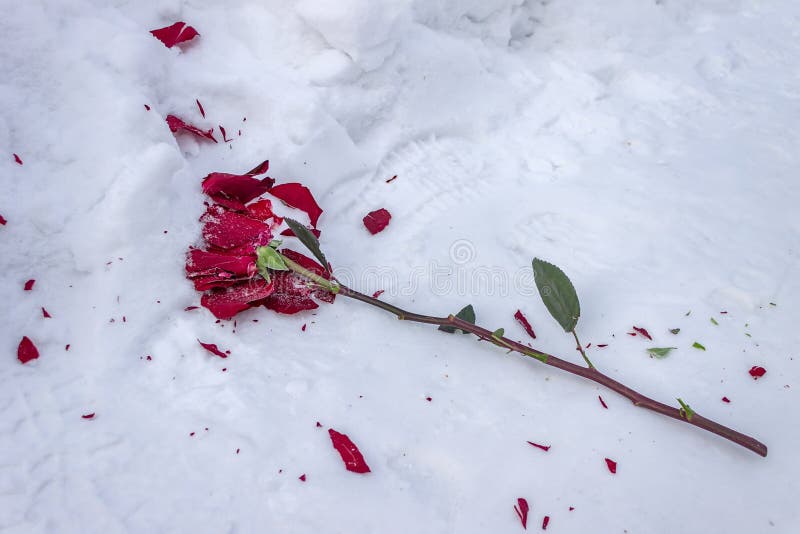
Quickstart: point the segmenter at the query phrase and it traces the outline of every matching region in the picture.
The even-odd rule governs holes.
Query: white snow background
[[[0,228],[0,527],[3,533],[225,532],[438,533],[522,532],[512,506],[523,496],[532,506],[527,530],[538,531],[546,514],[551,533],[796,532],[800,442],[798,345],[800,154],[800,4],[795,0],[415,0],[265,1],[0,0],[0,212],[9,222]],[[766,459],[703,431],[635,407],[609,390],[466,336],[449,336],[342,297],[312,313],[281,317],[261,307],[221,325],[205,310],[183,311],[200,300],[183,271],[185,250],[200,241],[201,179],[211,171],[242,173],[268,157],[278,182],[300,181],[311,188],[323,209],[321,242],[331,262],[357,288],[414,311],[445,316],[472,302],[482,325],[531,342],[512,316],[519,307],[533,322],[537,347],[580,363],[573,345],[531,290],[530,262],[534,255],[562,266],[577,287],[583,309],[578,330],[597,368],[646,394],[675,406],[680,396],[699,413],[763,440],[771,448]],[[328,426],[351,436],[373,471],[365,476],[346,471],[327,434]],[[224,126],[234,141],[216,144],[170,133],[163,119],[170,112],[205,128]],[[169,50],[148,31],[183,19],[201,33],[193,42]],[[365,213],[383,206],[394,215],[388,229],[372,237],[360,222]],[[21,336],[33,338],[42,356],[24,366],[15,357]],[[232,352],[225,361],[201,349],[197,338]],[[663,360],[647,357],[651,346],[679,347]],[[626,335],[634,324],[648,329],[655,341]],[[768,370],[757,382],[747,372],[756,364]],[[553,446],[547,453],[529,446],[527,440]],[[615,476],[607,470],[605,457],[619,462]]]

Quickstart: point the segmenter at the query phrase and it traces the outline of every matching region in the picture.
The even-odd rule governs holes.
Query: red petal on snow
[[[274,179],[267,177],[260,179],[255,178],[251,173],[240,175],[224,173],[210,173],[202,182],[203,192],[209,196],[216,202],[229,208],[241,211],[245,210],[245,204],[270,190],[274,183]]]
[[[248,275],[255,272],[255,259],[250,256],[235,256],[196,249],[191,249],[187,255],[186,270],[188,276],[208,274],[223,271],[236,275]]]
[[[346,434],[342,434],[330,428],[329,433],[333,446],[339,453],[348,471],[359,473],[368,473],[370,470],[357,446],[352,442]]]
[[[88,414],[81,415],[82,419],[92,419],[95,417],[95,413],[90,413]]]
[[[386,291],[381,289],[382,290],[377,290],[377,291],[373,293],[372,298],[376,299]]]
[[[230,249],[243,245],[267,245],[272,238],[272,233],[270,227],[264,223],[244,215],[226,210],[219,206],[210,206],[200,220],[204,225],[202,231],[203,236],[208,244],[221,249]]]
[[[363,219],[363,223],[370,233],[374,235],[385,229],[388,225],[391,218],[391,214],[386,209],[382,208],[381,209],[370,212]]]
[[[609,471],[613,474],[615,474],[617,470],[617,464],[615,461],[605,457],[605,461],[607,465]]]
[[[542,524],[542,530],[546,530],[548,526],[550,519],[550,517],[548,516],[544,516]]]
[[[763,377],[766,373],[766,369],[760,366],[754,366],[749,370],[749,374],[756,380],[761,377]]]
[[[608,409],[608,407],[604,401],[601,396],[598,396],[598,398],[603,408]]]
[[[205,112],[203,107],[199,100],[200,99],[196,99],[196,103],[203,118],[205,118]]]
[[[227,354],[219,350],[216,344],[204,343],[197,339],[198,343],[205,349],[213,354],[222,358],[227,358]]]
[[[214,316],[220,319],[230,319],[240,312],[257,305],[272,294],[275,290],[274,277],[272,283],[267,283],[263,278],[258,277],[225,289],[215,289],[204,294],[201,298],[201,305],[210,310]]]
[[[24,285],[24,290],[27,291],[31,291],[36,281],[35,279],[31,279],[27,281],[26,281]]]
[[[299,477],[298,477],[300,481],[305,482],[307,479],[306,474],[303,474]]]
[[[173,23],[173,25],[150,31],[150,33],[163,43],[168,49],[178,44],[188,41],[199,35],[199,34],[193,27],[188,25],[185,22],[180,21]]]
[[[26,336],[24,336],[19,344],[17,354],[18,360],[23,364],[35,359],[39,358],[39,353],[36,347],[30,339]]]
[[[294,233],[291,229],[292,228],[287,228],[280,233],[280,235],[285,236],[292,237],[296,237]],[[318,240],[321,234],[320,230],[313,228],[308,228],[308,229]]]
[[[725,396],[721,398],[721,400],[726,403],[730,403],[731,402],[730,399]]]
[[[527,443],[534,447],[538,448],[546,452],[552,447],[550,446],[546,446],[536,443],[529,441],[527,441]]]
[[[21,158],[15,153],[13,154],[15,162],[20,165],[23,165],[23,162]]]
[[[148,104],[144,104],[144,106],[146,110],[146,111],[150,111],[151,109],[151,108]]]
[[[7,220],[1,215],[0,216],[0,225],[5,225],[7,224]]]
[[[633,330],[649,340],[652,340],[652,338],[647,330],[643,328],[639,327],[633,326]]]
[[[44,318],[52,318],[51,316],[43,306],[42,309],[41,307],[42,313]]]
[[[514,509],[520,520],[523,527],[523,529],[527,529],[527,521],[529,509],[529,506],[526,499],[522,498],[518,498],[518,505],[514,506]]]
[[[297,183],[288,183],[275,186],[268,192],[289,206],[295,208],[302,210],[308,214],[312,226],[316,228],[319,217],[324,212],[318,205],[309,189],[301,184]]]
[[[604,348],[608,346],[608,344],[598,344],[597,347],[600,348]]]
[[[529,322],[526,318],[522,313],[521,310],[517,310],[514,317],[523,327],[530,336],[534,339],[536,339],[536,336]]]
[[[261,221],[265,221],[270,218],[274,217],[274,213],[272,209],[272,202],[268,199],[263,199],[253,203],[246,207],[248,214],[253,218]]]
[[[227,137],[225,128],[222,125],[218,125],[219,129],[223,137],[223,141],[226,142],[230,142],[234,139],[228,139]]]
[[[213,137],[213,128],[207,131],[204,131],[197,127],[188,123],[177,117],[171,114],[166,116],[166,121],[170,129],[173,133],[177,133],[180,130],[185,130],[199,137],[202,137],[211,140],[217,144],[217,140]]]

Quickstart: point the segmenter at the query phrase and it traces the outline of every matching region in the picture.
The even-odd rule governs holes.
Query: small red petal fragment
[[[726,403],[730,403],[731,402],[729,398],[725,396],[721,398],[721,400]]]
[[[20,165],[23,165],[23,162],[19,156],[15,153],[13,154],[15,162]]]
[[[370,233],[374,235],[384,230],[388,225],[392,216],[386,209],[382,208],[381,209],[370,212],[363,219],[363,223]]]
[[[427,395],[426,399],[428,402],[432,402],[432,397],[428,396]]]
[[[601,396],[598,395],[598,398],[603,408],[608,409],[608,407]]]
[[[203,107],[199,100],[200,99],[196,99],[196,103],[203,118],[205,118],[205,112]]]
[[[52,318],[50,314],[49,315],[48,311],[43,307],[41,308],[42,312],[44,318]]]
[[[95,417],[95,413],[88,413],[90,414],[81,415],[82,419],[88,419],[86,420],[92,419]]]
[[[25,335],[20,342],[18,347],[17,356],[19,361],[23,364],[35,359],[39,358],[39,354],[38,350],[31,340]]]
[[[311,225],[316,228],[318,220],[323,211],[318,205],[309,189],[301,184],[297,183],[288,183],[275,186],[268,192],[289,206],[295,208],[299,209],[307,213],[310,219]]]
[[[71,345],[70,344],[66,344],[65,347],[65,351],[69,351]]]
[[[605,461],[607,465],[609,471],[613,474],[615,474],[617,470],[617,464],[615,461],[605,457]]]
[[[236,450],[236,454],[239,454],[240,453],[240,449],[238,447]]]
[[[307,325],[305,324],[303,324],[301,328],[301,331],[306,331]]]
[[[188,306],[183,310],[186,311],[191,311],[200,308],[197,306]]]
[[[222,358],[227,358],[227,354],[219,350],[216,344],[202,343],[198,338],[198,343],[204,348],[208,351]]]
[[[373,298],[377,299],[380,295],[384,293],[386,291],[381,289],[373,293],[372,298]]]
[[[148,104],[144,104],[144,109],[145,107],[146,111],[150,111],[151,109],[151,108]]]
[[[637,335],[636,332],[630,332],[626,333],[630,336],[636,337],[635,336]]]
[[[193,27],[188,25],[185,22],[180,21],[173,23],[173,25],[150,31],[150,33],[163,43],[168,49],[178,44],[188,41],[199,35],[199,34]]]
[[[298,477],[300,481],[305,482],[307,478],[306,475],[307,474],[303,474],[299,477]]]
[[[7,220],[1,215],[0,216],[0,225],[5,225],[7,224]]]
[[[353,443],[347,435],[338,432],[333,429],[329,429],[329,433],[333,446],[339,453],[344,463],[347,470],[356,473],[368,473],[370,470],[357,446]]]
[[[395,175],[390,178],[386,180],[386,183],[390,183],[395,180],[396,180],[398,176],[396,175]]]
[[[544,516],[542,524],[542,530],[546,530],[548,526],[550,519],[550,517],[548,516]]]
[[[146,358],[147,361],[152,361],[152,359],[151,355],[147,355]]]
[[[223,141],[226,142],[230,142],[234,139],[228,139],[227,136],[225,128],[221,125],[218,125],[219,129],[223,137]]]
[[[633,326],[633,330],[649,340],[652,340],[652,338],[647,330],[644,328]]]
[[[213,128],[207,131],[201,129],[184,121],[176,116],[170,114],[166,116],[166,121],[170,129],[173,133],[177,133],[180,130],[185,130],[199,137],[205,138],[217,143],[217,141],[213,135]]]
[[[603,348],[608,346],[608,344],[598,344],[597,347],[599,348]]]
[[[520,310],[517,310],[514,317],[523,327],[530,336],[534,339],[536,339],[536,336],[529,322]]]
[[[190,432],[189,436],[190,434],[190,438],[191,437],[195,436],[195,432]]]
[[[33,279],[29,279],[31,280],[26,281],[24,285],[24,290],[27,291],[31,291],[36,281]]]
[[[576,509],[572,506],[570,506],[569,509],[569,511],[573,511]]]
[[[749,370],[749,374],[756,380],[759,378],[764,376],[766,372],[766,369],[760,366],[754,366]]]
[[[292,237],[296,237],[294,233],[291,229],[292,228],[287,228],[280,233],[280,235],[285,236]],[[319,238],[321,234],[320,230],[313,228],[308,228],[311,233],[316,237]]]
[[[322,426],[321,423],[317,421],[316,423],[316,427],[319,428],[323,427]]]
[[[529,509],[529,506],[526,499],[522,498],[518,498],[518,505],[513,507],[520,520],[523,527],[523,529],[527,529],[527,521]]]
[[[532,446],[540,449],[546,452],[551,448],[551,446],[547,446],[536,443],[529,441],[527,441],[528,444]]]

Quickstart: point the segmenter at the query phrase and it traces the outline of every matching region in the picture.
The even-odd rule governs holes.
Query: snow
[[[531,505],[528,528],[537,531],[548,514],[548,532],[796,532],[798,525],[797,335],[798,247],[800,76],[800,7],[794,0],[617,0],[479,0],[212,1],[208,0],[1,2],[0,209],[0,300],[0,527],[3,532],[517,532],[522,528],[512,506],[523,496]],[[279,184],[298,180],[311,188],[323,209],[321,243],[340,280],[368,294],[385,288],[381,299],[424,314],[445,315],[473,303],[479,324],[531,342],[512,316],[520,308],[534,326],[537,348],[581,362],[571,340],[548,315],[534,288],[529,261],[535,256],[556,263],[573,279],[583,306],[578,331],[596,367],[651,397],[676,406],[679,396],[699,413],[758,438],[771,448],[765,459],[703,431],[643,410],[594,384],[460,335],[450,336],[344,298],[310,313],[286,317],[258,308],[219,325],[205,309],[183,311],[200,300],[183,273],[185,249],[200,238],[201,178],[213,171],[242,173],[267,158]],[[328,437],[328,427],[347,435],[358,445],[372,473],[348,473]],[[204,129],[223,125],[233,142],[217,144],[170,132],[163,118],[172,113]],[[169,50],[148,31],[183,19],[201,35]],[[388,229],[372,237],[363,227],[362,216],[381,207],[393,214]],[[15,356],[23,335],[34,340],[41,357],[22,366]],[[678,346],[665,360],[647,357],[651,346]],[[226,360],[205,352],[197,340],[231,351]],[[647,328],[655,341],[625,335],[634,325]],[[746,372],[755,364],[768,370],[757,382]],[[617,474],[608,473],[605,458],[618,462]],[[526,441],[552,446],[544,452]]]

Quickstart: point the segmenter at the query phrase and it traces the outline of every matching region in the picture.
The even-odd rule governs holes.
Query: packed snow
[[[522,532],[518,498],[528,503],[527,529],[562,533],[797,532],[800,462],[798,323],[800,227],[795,211],[800,200],[800,4],[795,0],[302,0],[0,1],[0,102],[0,300],[0,531],[11,533],[161,532],[434,533]],[[679,396],[698,413],[760,439],[770,447],[766,459],[689,425],[648,412],[595,384],[466,336],[445,334],[346,298],[297,315],[279,315],[260,307],[220,323],[203,307],[184,270],[186,249],[200,243],[201,179],[211,172],[244,173],[267,158],[276,183],[302,182],[325,210],[319,221],[323,249],[342,283],[412,311],[443,317],[472,303],[479,324],[581,364],[574,342],[548,314],[533,284],[531,261],[535,256],[557,264],[572,278],[582,302],[578,333],[597,368],[647,395],[676,407]],[[370,472],[351,472],[331,442],[335,432],[349,436]],[[149,32],[181,20],[200,35],[169,48]],[[362,219],[380,208],[392,214],[388,227],[372,236]],[[168,114],[213,134],[218,143],[167,126]],[[16,350],[29,337],[39,356],[23,364]],[[513,316],[520,309],[538,336],[534,341]],[[678,347],[663,358],[649,357],[651,347]],[[306,215],[276,203],[276,209],[299,219]],[[636,325],[655,338],[628,335]],[[215,345],[226,359],[206,350],[198,342]],[[757,380],[748,372],[754,365],[767,371]]]

